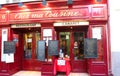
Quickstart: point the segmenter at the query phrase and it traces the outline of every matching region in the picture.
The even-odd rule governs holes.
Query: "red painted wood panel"
[[[107,7],[103,5],[99,6],[91,6],[91,9],[92,13],[91,14],[92,20],[101,20],[99,19],[103,20],[107,20]]]
[[[79,72],[84,73],[82,72],[86,73],[87,71],[87,61],[85,60],[81,61],[74,61],[72,62],[71,60],[72,71],[75,72]]]
[[[39,21],[43,20],[43,21],[47,20],[52,21],[60,20],[69,19],[67,20],[71,19],[75,19],[90,20],[107,20],[108,16],[107,18],[107,5],[105,4],[101,4],[97,5],[89,5],[75,6],[71,8],[65,8],[67,7],[61,8],[57,7],[56,9],[56,7],[54,8],[48,7],[52,9],[47,10],[45,8],[41,9],[39,7],[36,11],[36,9],[30,9],[27,11],[20,11],[20,9],[13,10],[8,13],[6,12],[2,13],[4,12],[1,13],[0,11],[0,20],[3,25],[4,22],[4,24],[8,23],[6,24],[13,23],[22,23],[26,22],[28,23],[30,21]]]
[[[106,39],[106,34],[105,36],[106,32],[105,33],[106,29],[106,25],[102,25],[102,22],[101,24],[97,25],[99,24],[93,25],[92,24],[90,28],[91,30],[90,32],[89,30],[90,34],[90,37],[92,37],[92,33],[92,28],[101,27],[102,28],[101,35],[101,39],[98,39],[98,58],[92,59],[91,60],[90,62],[89,60],[89,71],[92,76],[108,76],[108,70],[107,57],[106,58],[107,54],[106,46],[107,48]]]
[[[106,64],[101,64],[103,63],[99,64],[96,64],[92,65],[92,69],[90,70],[94,73],[92,74],[105,74],[107,70],[106,68]]]
[[[44,76],[54,76],[53,71],[54,70],[53,67],[53,63],[51,62],[43,62],[42,64],[41,75]]]
[[[23,63],[22,68],[23,66],[23,70],[28,70],[41,71],[42,62],[37,60],[24,60]]]

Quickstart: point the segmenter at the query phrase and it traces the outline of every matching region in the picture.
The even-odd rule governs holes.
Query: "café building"
[[[44,76],[54,76],[59,72],[66,72],[67,76],[71,72],[83,73],[87,73],[91,76],[112,76],[111,65],[111,61],[110,38],[110,27],[109,22],[108,1],[106,0],[23,0],[23,3],[22,1],[18,2],[17,1],[2,3],[0,6],[0,76],[10,76],[15,73],[22,70],[31,71],[41,71],[41,75]],[[59,67],[58,64],[61,65],[66,65],[67,70],[64,67]],[[63,68],[63,70],[59,70],[62,69]]]

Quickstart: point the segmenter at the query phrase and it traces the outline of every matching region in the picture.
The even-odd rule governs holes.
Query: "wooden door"
[[[59,32],[59,38],[60,36],[59,40],[60,44],[59,43],[60,48],[62,51],[64,55],[64,57],[69,56],[70,56],[70,32]]]
[[[84,43],[85,33],[83,32],[72,32],[71,35],[71,61],[72,71],[75,72],[87,72],[87,61],[84,57]]]
[[[24,48],[23,61],[23,70],[41,70],[41,63],[37,58],[37,43],[39,39],[40,41],[40,33],[24,33],[23,36],[23,44]]]
[[[87,72],[87,61],[88,60],[84,59],[84,38],[86,34],[83,32],[59,32],[59,39],[60,43],[59,46],[60,44],[60,49],[62,49],[62,51],[64,54],[64,56],[68,55],[70,58],[72,70],[72,72]]]

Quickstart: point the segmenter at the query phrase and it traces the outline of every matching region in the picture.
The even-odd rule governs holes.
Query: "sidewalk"
[[[41,76],[41,72],[35,71],[20,71],[16,73],[11,76]],[[68,76],[89,76],[88,73],[70,73],[70,75]],[[64,75],[57,75],[60,76],[66,76]]]

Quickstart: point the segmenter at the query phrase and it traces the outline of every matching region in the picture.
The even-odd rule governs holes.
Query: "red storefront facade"
[[[36,51],[37,49],[37,41],[40,40],[58,40],[59,42],[59,49],[61,46],[62,42],[65,42],[65,46],[67,47],[67,51],[66,54],[69,55],[71,68],[71,72],[81,72],[87,73],[91,76],[112,76],[111,67],[111,61],[110,40],[110,33],[108,13],[108,7],[107,0],[73,0],[73,4],[67,4],[66,0],[57,1],[53,0],[47,1],[48,4],[45,6],[42,5],[42,2],[32,2],[24,3],[23,7],[19,7],[18,4],[13,4],[3,5],[3,8],[1,8],[0,13],[0,47],[1,45],[0,52],[0,76],[8,76],[21,70],[29,70],[42,71],[42,75],[44,76],[49,75],[47,76],[52,76],[54,75],[53,70],[54,62],[56,58],[56,56],[48,56],[47,48],[46,50],[45,57],[46,61],[40,61],[37,59],[37,55],[38,55]],[[84,58],[84,53],[82,52],[74,54],[74,45],[75,41],[80,40],[78,39],[84,40],[84,38],[97,38],[97,54],[98,54],[97,58]],[[7,62],[5,58],[3,57],[5,56],[3,52],[4,49],[3,44],[4,41],[13,41],[16,40],[16,49],[14,55],[14,61],[12,62]],[[84,44],[83,43],[80,48],[84,48]],[[29,54],[27,51],[30,49]],[[50,69],[45,69],[45,68],[49,68]],[[83,49],[80,50],[84,51]],[[46,45],[47,47],[47,42]]]

